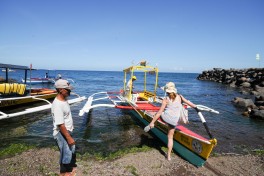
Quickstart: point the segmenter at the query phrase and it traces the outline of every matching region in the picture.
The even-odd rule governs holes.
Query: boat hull
[[[56,81],[54,79],[50,78],[30,78],[32,79],[27,79],[26,83],[29,84],[52,84]],[[22,83],[25,83],[25,81],[26,80],[22,79]]]

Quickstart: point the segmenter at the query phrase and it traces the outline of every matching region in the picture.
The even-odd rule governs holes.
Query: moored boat
[[[9,82],[8,76],[8,72],[6,72],[6,76],[4,80],[0,85],[0,120],[25,114],[37,112],[51,107],[51,103],[48,100],[56,98],[57,92],[55,89],[41,88],[31,88],[31,86],[25,84],[14,82]],[[9,69],[24,70],[25,72],[25,79],[27,76],[27,72],[31,70],[32,69],[26,66],[22,66],[6,64],[0,64],[0,68]],[[36,102],[43,102],[46,104],[44,105],[40,105],[36,107],[32,108],[28,108],[27,106]],[[82,101],[86,98],[78,96],[78,98],[72,99],[70,102],[74,103],[80,101]],[[25,105],[25,109],[21,110],[21,108],[19,108],[19,112],[13,112],[17,108],[13,108],[19,106],[19,107],[23,106]],[[10,108],[12,110],[12,113],[9,113]]]
[[[52,78],[27,78],[26,80],[24,79],[21,80],[22,83],[33,84],[51,84],[55,83],[56,80]]]
[[[158,68],[147,65],[146,62],[142,62],[138,65],[134,66],[124,69],[124,79],[123,88],[121,91],[113,92],[101,92],[95,93],[89,97],[84,107],[80,111],[79,115],[84,115],[82,114],[87,113],[92,109],[98,107],[113,107],[121,109],[131,110],[131,111],[140,122],[145,126],[149,124],[154,116],[160,108],[163,97],[156,96],[158,85]],[[202,166],[210,155],[217,142],[216,138],[214,138],[210,132],[205,120],[201,112],[202,110],[207,111],[218,113],[218,112],[210,108],[198,104],[198,115],[204,125],[207,132],[209,136],[209,139],[198,134],[188,129],[186,125],[178,125],[175,131],[174,136],[174,143],[173,148],[176,153],[188,161],[196,166]],[[168,125],[159,119],[155,124],[155,128],[151,128],[151,132],[167,145],[167,133]],[[140,87],[142,90],[137,92],[133,91],[132,86],[127,88],[127,80],[132,79],[136,72],[136,77],[142,76],[144,84]],[[105,104],[95,103],[103,99],[108,99],[113,103],[109,104]],[[151,75],[151,78],[147,79],[147,75]]]

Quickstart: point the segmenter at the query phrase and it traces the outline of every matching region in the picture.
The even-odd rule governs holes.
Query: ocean
[[[195,73],[164,73],[159,73],[159,85],[163,86],[170,81],[175,83],[179,93],[189,100],[196,104],[204,105],[214,109],[220,112],[220,114],[215,114],[207,112],[203,112],[209,128],[212,134],[219,142],[213,152],[218,153],[246,153],[255,149],[263,149],[264,143],[264,121],[249,118],[241,115],[243,109],[234,106],[231,101],[236,97],[250,97],[250,95],[241,95],[237,89],[218,83],[206,81],[200,81],[195,78],[199,75]],[[75,104],[71,106],[75,129],[73,133],[77,146],[77,152],[82,153],[96,154],[100,153],[106,155],[121,149],[146,145],[152,147],[160,147],[165,145],[151,134],[144,132],[142,124],[128,111],[118,109],[101,107],[93,110],[82,117],[78,116],[79,111],[85,103],[85,101]],[[43,111],[0,121],[0,150],[14,143],[23,143],[35,145],[41,147],[56,145],[52,135],[52,119],[50,111]],[[102,91],[119,91],[123,85],[123,72],[107,71],[80,71],[55,70],[49,71],[49,75],[55,76],[59,74],[66,78],[74,80],[71,84],[75,87],[74,92],[82,96],[89,96],[94,93]],[[190,123],[186,126],[201,135],[208,137],[207,133],[196,112],[192,108],[189,112],[189,117]],[[41,70],[36,70],[32,72],[32,77],[43,77],[47,71]],[[9,74],[19,80],[22,78],[18,71]],[[138,75],[138,80],[134,83],[136,88],[140,88],[141,81]],[[157,94],[164,95],[163,91],[159,89]],[[53,88],[53,85],[45,86]]]

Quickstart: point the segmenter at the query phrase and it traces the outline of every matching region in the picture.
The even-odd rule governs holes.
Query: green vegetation
[[[252,151],[254,152],[254,153],[258,155],[264,155],[264,150],[258,149],[256,149]]]
[[[127,168],[125,169],[129,170],[130,173],[136,176],[138,176],[137,172],[136,174],[137,169],[133,166],[130,165],[125,167]]]
[[[212,152],[211,155],[213,157],[217,157],[221,155],[218,153]]]
[[[0,158],[6,157],[13,156],[16,154],[21,153],[30,149],[35,148],[35,146],[31,146],[26,144],[11,144],[11,145],[4,149],[0,151]]]
[[[88,158],[95,157],[95,159],[100,161],[107,160],[113,160],[121,157],[125,155],[130,153],[145,152],[150,150],[153,149],[147,146],[143,146],[141,147],[135,147],[124,149],[122,149],[112,153],[107,154],[109,155],[105,155],[102,153],[95,153],[94,155],[87,153],[86,153],[82,155],[78,155],[79,158],[83,160],[87,160]]]

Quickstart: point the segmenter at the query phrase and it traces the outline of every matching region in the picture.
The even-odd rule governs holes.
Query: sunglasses
[[[167,95],[173,94],[175,92],[167,92]]]
[[[71,90],[69,89],[64,89],[68,92],[71,92]]]

